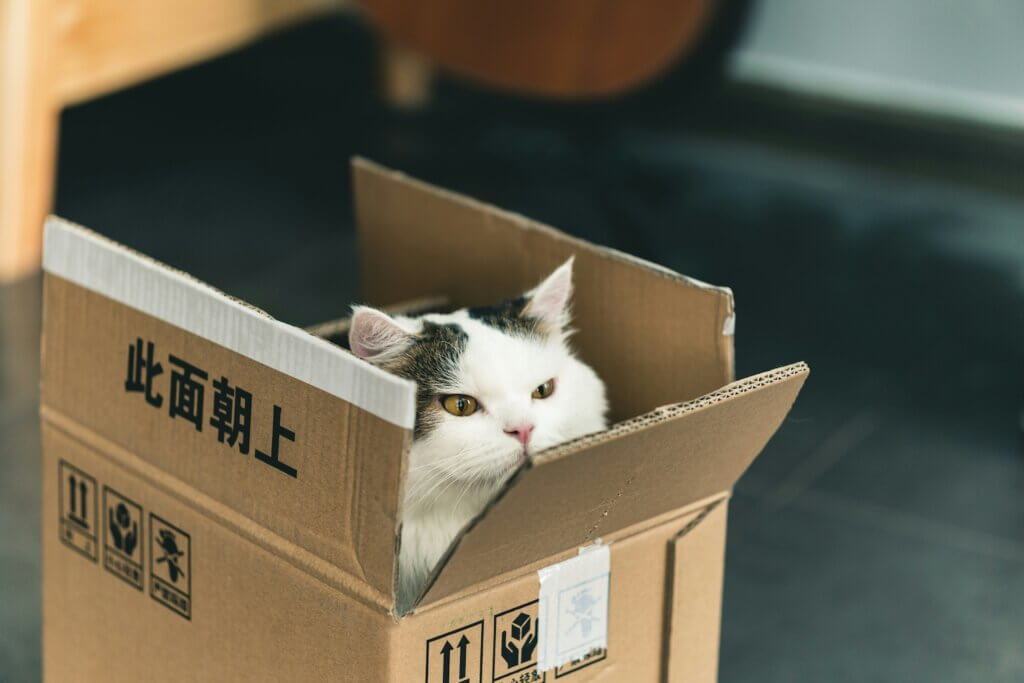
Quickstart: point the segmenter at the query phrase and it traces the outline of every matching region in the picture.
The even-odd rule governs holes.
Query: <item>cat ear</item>
[[[522,315],[538,319],[552,332],[562,332],[569,322],[570,318],[570,302],[573,290],[572,277],[572,272],[574,257],[570,257],[567,261],[560,266],[536,287],[525,294],[529,301],[523,310]]]
[[[352,351],[356,356],[372,362],[383,362],[401,353],[413,342],[414,334],[400,325],[400,323],[388,315],[378,310],[364,306],[353,306],[353,314],[349,334],[349,344]]]

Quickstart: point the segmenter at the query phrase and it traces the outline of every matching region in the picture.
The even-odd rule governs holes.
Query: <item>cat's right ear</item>
[[[549,333],[565,335],[570,319],[570,305],[573,289],[572,279],[574,255],[561,265],[536,287],[524,294],[528,301],[521,315],[538,319]]]
[[[373,308],[364,306],[353,306],[353,314],[349,334],[349,343],[351,351],[357,356],[371,362],[378,363],[385,362],[401,353],[411,345],[414,339],[414,334],[400,325],[400,323],[385,313]]]

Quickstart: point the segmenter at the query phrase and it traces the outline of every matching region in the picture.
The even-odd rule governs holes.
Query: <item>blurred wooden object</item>
[[[49,90],[49,29],[52,8],[51,0],[0,0],[0,281],[12,279],[35,270],[39,261],[42,223],[51,203],[57,126],[57,108]]]
[[[0,281],[15,279],[39,267],[42,221],[51,208],[59,111],[65,106],[86,100],[222,53],[281,26],[343,4],[341,0],[0,0]]]
[[[511,2],[488,2],[477,0],[361,0],[374,24],[389,39],[459,74],[492,86],[525,94],[566,98],[613,96],[652,80],[687,54],[696,44],[711,21],[720,0],[518,0]]]
[[[419,53],[409,51],[391,42],[381,48],[380,64],[381,72],[381,87],[382,95],[387,102],[396,108],[410,110],[420,108],[426,105],[430,98],[435,70],[432,64]]]

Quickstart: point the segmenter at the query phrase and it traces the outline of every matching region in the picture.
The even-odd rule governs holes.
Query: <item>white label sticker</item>
[[[610,564],[609,546],[600,544],[580,549],[578,556],[539,570],[540,591],[539,598],[539,624],[540,650],[537,670],[544,671],[583,657],[594,650],[606,648],[608,635],[608,609]]]

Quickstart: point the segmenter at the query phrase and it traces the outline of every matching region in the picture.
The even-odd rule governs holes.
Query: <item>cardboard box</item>
[[[468,682],[553,681],[713,681],[716,677],[727,504],[730,489],[782,422],[809,371],[801,362],[733,383],[732,293],[366,163],[355,161],[354,172],[365,300],[383,306],[426,296],[446,296],[457,306],[490,302],[522,291],[575,253],[575,344],[608,385],[614,427],[535,455],[459,538],[414,611],[398,616],[394,608],[401,493],[414,416],[414,385],[362,362],[331,341],[287,325],[188,277],[58,218],[49,219],[46,232],[42,403],[43,449],[44,674],[50,681],[213,681],[296,680]],[[343,339],[344,322],[318,329]]]

